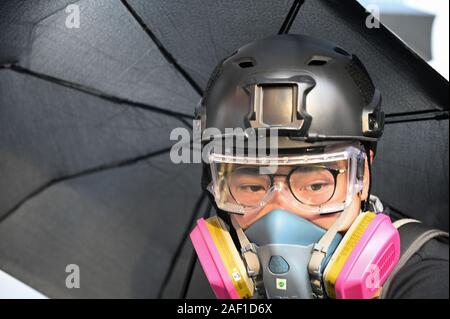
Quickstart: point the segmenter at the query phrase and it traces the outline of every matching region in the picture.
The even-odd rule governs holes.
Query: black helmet
[[[276,129],[278,137],[277,149],[309,149],[330,144],[357,141],[363,145],[368,155],[370,150],[376,152],[377,142],[383,133],[384,125],[384,114],[381,108],[381,94],[375,87],[365,67],[357,57],[348,53],[334,43],[302,35],[284,34],[255,41],[242,47],[217,65],[208,82],[204,95],[196,112],[197,118],[201,119],[202,133],[208,128],[215,128],[219,130],[222,137],[226,138],[225,128],[256,129]],[[210,171],[204,162],[202,177],[202,188],[206,189],[211,180]],[[214,198],[209,197],[221,216],[226,219],[227,215],[215,206]],[[371,164],[369,159],[369,195],[371,190]],[[201,137],[204,143],[209,142],[208,135]],[[364,210],[368,209],[368,198],[364,204]],[[257,139],[264,135],[257,134]]]
[[[375,150],[377,140],[382,136],[384,124],[384,114],[381,110],[381,96],[360,60],[331,42],[301,35],[288,34],[275,36],[255,41],[244,46],[219,63],[211,75],[200,106],[197,110],[197,116],[202,119],[202,129],[213,127],[224,133],[225,128],[276,128],[279,136],[278,148],[301,148],[307,146],[327,144],[340,141],[359,141]]]

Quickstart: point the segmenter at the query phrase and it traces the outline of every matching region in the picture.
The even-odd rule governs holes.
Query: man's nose
[[[269,203],[275,206],[280,206],[280,208],[283,208],[288,209],[291,205],[292,198],[289,195],[290,192],[288,187],[285,183],[280,181],[281,182],[276,182],[274,185],[274,190],[273,195]]]

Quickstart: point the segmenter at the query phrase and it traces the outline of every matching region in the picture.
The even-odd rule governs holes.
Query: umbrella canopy
[[[205,290],[201,272],[197,270],[192,277],[186,267],[194,264],[191,258],[192,246],[185,240],[195,218],[212,210],[200,188],[200,164],[173,164],[169,157],[171,130],[176,127],[190,127],[195,107],[216,63],[245,43],[278,33],[301,33],[331,40],[361,58],[383,95],[388,124],[374,165],[374,193],[380,196],[393,215],[417,217],[430,225],[448,230],[448,82],[385,28],[369,29],[364,26],[367,14],[357,2],[276,0],[246,1],[153,1],[137,0],[23,1],[0,2],[0,268],[50,297],[177,297],[191,283],[188,296],[195,297]],[[65,284],[67,264],[77,264],[80,269],[80,289],[68,289]],[[68,4],[76,4],[80,11],[80,28],[66,27]]]

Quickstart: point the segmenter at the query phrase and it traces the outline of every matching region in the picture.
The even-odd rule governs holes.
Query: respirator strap
[[[230,217],[233,227],[234,227],[239,241],[241,246],[241,253],[246,265],[247,269],[248,275],[254,279],[260,272],[260,263],[257,255],[256,246],[254,243],[251,243],[238,223],[232,213]]]
[[[322,280],[322,264],[327,255],[328,250],[333,241],[333,240],[341,227],[347,215],[350,210],[349,206],[344,210],[335,222],[327,231],[315,245],[314,245],[311,258],[308,265],[308,270],[310,277],[310,281],[313,294],[314,298],[323,299],[325,294],[323,285]]]

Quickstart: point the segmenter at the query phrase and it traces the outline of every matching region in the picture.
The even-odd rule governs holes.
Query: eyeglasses
[[[342,188],[346,190],[347,182],[347,178],[338,178],[338,176],[345,173],[347,169],[340,169],[328,166],[324,164],[310,164],[291,167],[287,174],[275,173],[265,173],[263,167],[241,166],[234,168],[227,178],[227,182],[230,194],[239,205],[250,207],[257,206],[274,186],[276,177],[284,177],[284,181],[288,187],[294,198],[304,205],[313,206],[320,206],[330,201],[333,197],[337,189]]]

